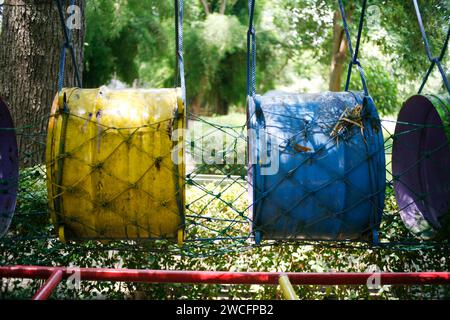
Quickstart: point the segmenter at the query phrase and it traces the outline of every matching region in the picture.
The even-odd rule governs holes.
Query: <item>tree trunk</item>
[[[205,14],[208,15],[210,14],[209,4],[208,4],[207,0],[200,0],[201,5],[202,4]]]
[[[228,101],[222,98],[220,94],[217,94],[216,99],[215,109],[215,113],[219,115],[227,115],[229,111],[229,106]]]
[[[340,11],[336,10],[334,14],[333,21],[333,33],[332,56],[331,69],[329,83],[329,91],[342,91],[342,77],[348,49],[347,48],[347,41],[345,35],[344,29],[339,23],[341,19]]]
[[[227,0],[222,0],[219,13],[223,15],[224,14],[225,14],[226,9],[227,5]]]
[[[195,116],[199,116],[203,115],[203,108],[201,104],[201,100],[200,95],[198,95],[194,97],[193,98],[188,105],[189,107],[189,113],[195,115]]]
[[[44,158],[47,123],[53,98],[57,92],[58,73],[60,56],[60,49],[63,42],[63,35],[55,0],[6,0],[3,15],[2,28],[0,36],[0,86],[0,94],[9,105],[17,130],[21,162],[22,166],[27,167],[42,163]],[[81,29],[72,29],[77,59],[81,75],[83,52],[82,48],[84,41],[84,14],[85,0],[78,0],[74,3],[81,8]],[[65,79],[64,86],[74,86],[74,68],[71,62],[70,54],[67,54]]]

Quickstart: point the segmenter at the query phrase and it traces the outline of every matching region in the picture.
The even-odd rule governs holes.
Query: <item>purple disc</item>
[[[16,136],[12,119],[7,107],[7,106],[0,97],[0,180],[0,237],[5,235],[9,227],[15,210],[18,187],[19,164],[18,157],[18,150]]]
[[[420,237],[426,239],[433,238],[442,227],[443,218],[449,213],[450,203],[450,110],[450,101],[436,96],[429,96],[415,95],[408,99],[401,110],[398,117],[393,145],[392,166],[395,193],[401,217],[407,228]]]

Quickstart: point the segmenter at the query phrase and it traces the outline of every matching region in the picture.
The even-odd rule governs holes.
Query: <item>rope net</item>
[[[250,183],[247,174],[248,150],[247,152],[246,119],[242,117],[243,125],[221,125],[210,119],[189,114],[190,135],[186,136],[185,146],[186,156],[186,174],[183,182],[186,190],[185,215],[185,243],[181,246],[168,240],[147,241],[151,236],[133,236],[127,241],[92,242],[106,248],[130,248],[134,250],[142,245],[151,247],[155,250],[164,243],[160,250],[166,251],[168,245],[173,252],[191,255],[213,254],[220,255],[225,252],[251,249],[256,246],[254,236],[251,229],[252,221],[249,209],[255,203],[250,203],[249,190]],[[420,123],[406,123],[412,129],[396,134],[394,130],[398,123],[390,119],[380,121],[383,130],[384,146],[386,153],[386,198],[380,230],[380,242],[374,246],[371,241],[317,241],[293,239],[287,233],[284,239],[263,241],[261,246],[270,246],[295,240],[297,244],[305,245],[316,244],[322,246],[368,248],[382,248],[389,247],[406,250],[437,246],[447,246],[445,222],[440,236],[432,240],[424,241],[404,227],[400,213],[409,207],[417,204],[416,199],[421,198],[423,205],[433,208],[433,204],[430,200],[434,190],[430,188],[427,194],[420,194],[416,186],[410,186],[411,194],[417,197],[405,202],[399,207],[395,198],[394,187],[397,181],[402,181],[402,175],[394,179],[392,172],[392,145],[395,140],[417,132],[431,129],[448,131],[448,125],[439,126]],[[18,242],[35,240],[50,241],[56,240],[58,232],[50,222],[45,163],[30,167],[21,165],[17,204],[10,229],[1,240],[3,246],[11,245]],[[45,151],[46,138],[44,133],[37,135],[28,133],[28,128],[16,128],[16,133],[19,141],[28,141],[21,146],[35,144],[40,153]],[[440,168],[443,164],[433,161],[449,144],[445,143],[428,151],[425,155],[419,158],[402,173],[405,175],[412,170],[417,170],[425,161]],[[119,176],[112,170],[108,187],[118,183],[124,186],[122,194],[131,188],[131,180],[123,176]],[[146,229],[135,221],[124,219],[123,230]],[[350,124],[350,136],[363,134],[361,128],[355,124]],[[86,165],[91,169],[91,173],[99,170],[109,175],[108,171],[92,164],[98,162],[94,161]],[[19,152],[20,163],[27,163],[33,155]],[[146,156],[148,164],[143,170],[155,166],[156,161],[155,156]],[[72,188],[66,187],[63,193],[79,194],[75,197],[82,203],[81,193],[74,192],[74,184]],[[119,156],[123,151],[118,146],[110,145],[113,151],[109,157]],[[100,136],[96,133],[85,143],[97,145]],[[445,171],[441,171],[440,179],[445,178],[444,184],[448,187],[450,181]],[[3,179],[1,185],[8,186],[8,190],[17,183]],[[170,173],[170,159],[159,164]],[[333,144],[346,144],[346,136],[339,139],[333,139]],[[407,141],[402,146],[416,151],[416,145]],[[125,201],[115,194],[111,194],[111,199],[105,199],[105,203],[117,198],[119,203]],[[164,199],[170,200],[172,196],[163,190],[158,190]],[[327,133],[335,127],[335,123],[326,125]],[[93,119],[80,117],[80,123],[85,123]],[[130,128],[108,128],[119,132]],[[125,214],[118,209],[114,209],[118,217]],[[303,134],[305,130],[300,130],[291,136],[297,136]],[[92,125],[98,133],[98,123],[93,121]],[[124,144],[130,135],[121,135]],[[66,246],[75,246],[78,244],[69,242]],[[75,150],[66,151],[74,156]],[[98,206],[93,205],[92,210],[98,210]],[[89,230],[93,225],[85,225]],[[10,132],[3,128],[1,132]],[[334,212],[330,212],[330,217],[334,216]],[[9,216],[10,212],[2,213]]]

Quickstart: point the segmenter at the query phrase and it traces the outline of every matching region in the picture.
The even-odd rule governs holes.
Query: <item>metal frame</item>
[[[103,281],[149,283],[178,283],[201,284],[242,284],[277,285],[283,282],[282,289],[284,297],[296,298],[292,294],[292,288],[289,283],[293,285],[366,285],[374,275],[378,277],[381,285],[403,285],[450,284],[450,272],[413,272],[347,273],[343,272],[331,273],[292,273],[270,272],[238,272],[192,271],[145,270],[137,269],[76,268],[32,266],[2,266],[0,270],[0,278],[15,278],[48,279],[34,296],[33,300],[45,300],[50,297],[53,291],[62,280],[70,278],[75,272],[79,272],[79,281]]]

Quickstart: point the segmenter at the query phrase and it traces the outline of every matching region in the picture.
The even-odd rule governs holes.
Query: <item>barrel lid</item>
[[[18,153],[17,142],[12,119],[6,104],[0,97],[0,181],[0,237],[5,235],[11,222],[15,209],[18,186],[18,175],[19,171],[18,160]]]
[[[450,202],[450,145],[450,99],[446,97],[434,96],[414,95],[405,102],[399,114],[395,131],[395,137],[393,145],[392,166],[395,194],[401,217],[408,229],[421,238],[428,239],[434,237],[443,226],[444,217],[449,214]]]

